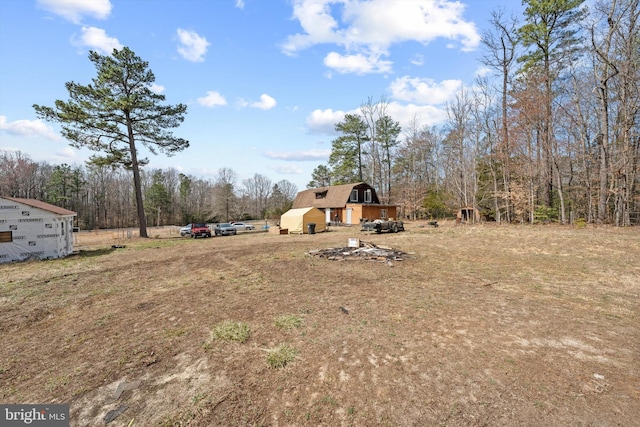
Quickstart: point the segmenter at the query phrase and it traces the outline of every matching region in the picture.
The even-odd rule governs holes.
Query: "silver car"
[[[181,228],[180,231],[180,235],[182,236],[189,235],[191,234],[192,224],[188,224],[187,226]]]
[[[228,223],[220,223],[215,225],[214,232],[216,236],[233,235],[237,235],[237,231],[236,229],[232,224]]]
[[[241,222],[235,222],[231,225],[238,231],[255,230],[255,226],[254,225]]]

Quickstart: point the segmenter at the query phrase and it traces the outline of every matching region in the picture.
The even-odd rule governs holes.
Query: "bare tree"
[[[509,86],[516,57],[518,44],[517,32],[518,20],[516,16],[505,18],[503,10],[492,11],[490,23],[491,30],[484,32],[482,40],[487,52],[482,57],[482,63],[494,69],[500,74],[501,80],[500,96],[501,100],[501,140],[497,150],[497,160],[502,163],[502,174],[503,190],[506,195],[504,199],[505,205],[505,213],[507,222],[511,222],[510,191],[510,160],[512,153],[509,138],[508,104],[509,94]],[[501,218],[499,209],[497,209],[497,221],[500,222]]]
[[[234,206],[236,197],[235,190],[237,183],[237,173],[231,169],[227,168],[222,168],[218,170],[218,177],[214,189],[216,195],[217,207],[217,212],[222,213],[226,221],[231,220],[234,214]]]
[[[242,181],[246,194],[249,196],[250,202],[253,207],[253,211],[252,213],[254,218],[264,218],[265,213],[272,188],[272,183],[270,179],[263,175],[256,173],[253,177]]]

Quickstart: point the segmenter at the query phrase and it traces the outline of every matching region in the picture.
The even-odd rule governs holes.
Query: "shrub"
[[[553,207],[549,207],[538,205],[534,211],[534,223],[543,223],[556,222],[559,216],[557,209]]]

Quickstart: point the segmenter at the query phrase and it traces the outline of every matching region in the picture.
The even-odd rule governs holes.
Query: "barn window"
[[[315,194],[315,198],[318,199],[322,199],[326,198],[327,192],[327,190],[320,192],[316,192]]]
[[[380,212],[380,218],[382,219],[386,219],[387,217],[387,209],[381,209]]]
[[[0,231],[0,243],[8,243],[12,242],[12,231]]]
[[[367,189],[365,192],[365,203],[371,203],[372,201],[372,194],[371,189]]]
[[[353,189],[351,192],[350,199],[351,202],[357,202],[358,200],[358,191],[357,189]]]

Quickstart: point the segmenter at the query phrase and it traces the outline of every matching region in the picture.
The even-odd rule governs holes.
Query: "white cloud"
[[[390,86],[393,99],[409,102],[416,102],[422,104],[426,104],[437,105],[442,104],[453,98],[462,85],[461,80],[445,80],[437,83],[431,79],[421,78],[413,78],[406,76],[393,80]]]
[[[403,129],[408,129],[411,122],[417,117],[422,125],[431,126],[443,123],[447,120],[446,110],[430,105],[402,104],[395,102],[390,102],[387,106],[387,114],[399,123]]]
[[[165,88],[164,86],[153,83],[152,85],[151,83],[150,89],[153,93],[157,94],[161,94],[164,92]]]
[[[294,5],[293,18],[299,21],[305,33],[288,36],[287,40],[282,46],[283,52],[287,54],[293,54],[298,51],[317,44],[324,43],[333,43],[340,44],[343,37],[333,30],[339,26],[336,20],[331,16],[330,12],[329,1],[325,0],[316,1],[310,0],[295,0]]]
[[[111,54],[115,48],[116,49],[121,50],[124,46],[119,42],[117,38],[109,37],[103,29],[92,27],[83,26],[81,30],[83,32],[79,38],[72,37],[72,41],[73,45],[85,47],[103,54]]]
[[[316,134],[324,134],[331,135],[335,134],[335,124],[343,120],[346,113],[342,111],[335,111],[331,109],[319,110],[321,109],[316,109],[306,118],[306,125],[309,131],[310,132]]]
[[[63,159],[71,159],[71,160],[76,158],[76,153],[71,147],[67,146],[60,150],[55,153],[58,158]]]
[[[51,127],[47,125],[41,120],[19,120],[12,122],[7,122],[7,116],[0,116],[0,130],[11,135],[27,137],[43,137],[50,140],[57,141],[61,140],[61,137],[53,131]]]
[[[206,39],[206,38],[199,35],[195,32],[178,28],[177,32],[178,38],[180,44],[177,49],[181,56],[185,59],[192,62],[203,62],[207,49],[210,44]]]
[[[273,159],[291,161],[323,161],[327,160],[330,154],[330,150],[325,150],[313,149],[311,150],[298,151],[290,152],[275,152],[271,151],[264,153],[264,156],[268,158]]]
[[[480,36],[474,23],[463,19],[464,6],[460,1],[440,0],[414,0],[410,1],[368,0],[294,0],[293,18],[299,22],[304,32],[289,36],[281,47],[285,54],[291,55],[314,45],[328,43],[344,47],[345,53],[340,55],[345,58],[358,55],[370,58],[388,54],[389,47],[394,44],[409,41],[415,41],[425,45],[439,38],[447,39],[464,51],[473,50],[479,45]],[[368,72],[381,72],[374,67]],[[353,67],[357,72],[363,68]]]
[[[483,77],[491,75],[493,72],[493,70],[489,67],[484,66],[479,68],[478,68],[475,73],[476,76],[479,77]]]
[[[328,67],[342,74],[349,73],[361,74],[374,73],[386,73],[391,72],[391,68],[392,62],[381,60],[379,56],[371,55],[366,56],[362,54],[348,55],[342,55],[335,52],[331,52],[324,58],[324,64]]]
[[[418,105],[413,103],[403,104],[394,101],[387,104],[386,109],[388,115],[400,123],[401,127],[408,128],[411,122],[417,117],[419,118],[421,123],[427,126],[437,125],[446,121],[447,115],[445,110],[432,105]],[[359,107],[348,112],[338,111],[334,111],[330,109],[322,110],[315,110],[306,118],[306,125],[310,133],[316,134],[337,135],[335,129],[335,125],[344,119],[345,113],[362,115]]]
[[[244,0],[236,0],[235,5],[236,8],[243,9],[245,5]]]
[[[268,110],[275,107],[277,103],[275,99],[272,97],[266,94],[262,94],[260,98],[260,101],[252,103],[251,106],[255,108],[263,109],[264,110]]]
[[[304,172],[301,168],[296,165],[292,164],[284,164],[280,165],[272,166],[269,169],[273,170],[274,172],[282,174],[297,175],[303,174]]]
[[[84,15],[99,19],[107,19],[111,12],[112,6],[109,0],[93,0],[89,1],[85,0],[37,0],[37,4],[43,9],[60,16],[76,24],[80,23]]]
[[[198,104],[203,105],[201,106],[209,107],[222,106],[227,104],[226,99],[222,95],[215,91],[207,91],[207,96],[203,97],[197,99]]]
[[[420,66],[424,65],[425,61],[424,55],[420,54],[415,54],[410,61],[412,65]]]

